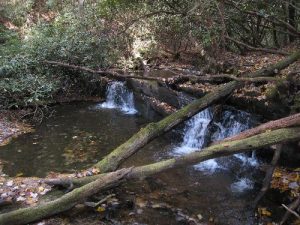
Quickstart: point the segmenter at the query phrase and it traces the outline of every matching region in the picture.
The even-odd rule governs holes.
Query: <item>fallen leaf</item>
[[[100,213],[105,211],[106,209],[104,207],[100,206],[96,209],[97,212],[101,212]]]
[[[264,216],[269,217],[273,214],[271,212],[266,209],[268,208],[258,208],[258,211],[261,216]]]

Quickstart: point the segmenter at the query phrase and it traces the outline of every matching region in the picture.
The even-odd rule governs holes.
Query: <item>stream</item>
[[[136,98],[123,82],[114,82],[109,84],[107,91],[106,101],[102,103],[73,103],[55,106],[55,115],[45,121],[37,127],[35,132],[20,136],[7,145],[0,148],[0,158],[4,165],[3,172],[11,176],[35,176],[44,177],[50,172],[74,172],[92,165],[116,147],[125,141],[147,123],[161,119],[151,108]],[[190,224],[192,218],[224,225],[250,225],[255,224],[255,219],[248,205],[254,198],[258,191],[260,179],[258,179],[260,172],[258,168],[260,161],[254,154],[237,154],[233,156],[209,160],[193,166],[171,170],[154,176],[143,181],[130,182],[123,187],[124,191],[118,191],[119,198],[123,201],[133,202],[133,206],[127,206],[109,213],[109,218],[118,221],[122,224]],[[202,148],[214,141],[221,140],[254,126],[257,122],[254,116],[242,111],[226,106],[216,119],[213,115],[213,108],[209,108],[197,114],[182,125],[162,136],[154,140],[125,162],[122,166],[137,166],[185,154]],[[94,218],[98,216],[98,212],[93,212]],[[78,223],[74,220],[74,224]]]

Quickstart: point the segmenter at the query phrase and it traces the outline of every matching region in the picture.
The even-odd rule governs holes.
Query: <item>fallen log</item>
[[[255,51],[269,53],[273,54],[286,55],[284,56],[289,55],[289,53],[278,50],[266,48],[259,48],[251,46],[240,41],[234,39],[228,36],[225,36],[225,38],[231,41],[240,46],[242,46],[251,51]]]
[[[268,76],[272,76],[277,74],[282,70],[289,66],[291,64],[300,59],[300,51],[297,51],[275,64],[273,64],[265,68],[263,68],[253,73],[243,75],[245,76],[243,77],[250,77],[254,78],[255,77]]]
[[[294,214],[297,218],[297,215],[299,219],[299,215],[297,214],[295,215],[294,213],[296,212],[293,210],[297,210],[298,206],[299,208],[300,202],[300,197],[299,197],[291,203],[288,207],[283,204],[282,205],[287,211],[284,215],[280,223],[280,225],[283,225],[287,221],[291,214]]]
[[[238,77],[233,75],[227,74],[221,74],[213,75],[209,74],[202,76],[191,75],[187,75],[176,73],[178,75],[175,77],[166,79],[164,78],[148,76],[128,75],[124,75],[120,73],[113,70],[94,70],[87,67],[74,65],[66,63],[55,61],[50,61],[46,60],[45,63],[50,65],[63,67],[74,70],[77,70],[89,73],[96,74],[109,78],[123,81],[127,79],[133,79],[144,80],[155,81],[161,84],[165,84],[172,85],[180,83],[187,81],[198,82],[206,82],[204,81],[210,82],[217,81],[221,79],[227,79],[239,81],[244,82],[271,82],[281,80],[278,78],[267,77],[262,76],[254,77]]]
[[[92,182],[74,190],[55,200],[37,206],[19,209],[11,212],[0,215],[0,225],[9,225],[26,224],[53,215],[63,212],[70,209],[78,203],[84,201],[87,197],[97,193],[102,190],[103,187],[107,187],[113,184],[114,185],[128,174],[131,170],[131,168],[127,169],[123,169],[107,174],[93,182]]]
[[[221,141],[222,142],[232,141],[241,139],[253,136],[254,135],[264,132],[268,130],[273,130],[283,128],[291,127],[296,126],[300,126],[300,113],[299,113],[287,117],[265,123],[254,128],[250,129],[249,129],[231,137],[226,138]]]
[[[79,66],[61,62],[55,61],[45,60],[44,63],[55,66],[58,66],[66,68],[73,70],[76,70],[94,74],[98,74],[105,77],[109,78],[123,81],[127,79],[138,79],[156,81],[162,83],[164,83],[164,79],[155,77],[143,76],[127,75],[123,75],[115,71],[111,70],[94,70],[90,68],[82,66]]]
[[[97,176],[93,176],[94,181],[77,188],[58,199],[33,207],[24,208],[20,209],[0,215],[0,225],[8,225],[12,224],[16,225],[21,224],[25,224],[36,221],[41,219],[67,210],[73,207],[75,204],[96,193],[130,179],[140,179],[172,168],[195,164],[210,159],[235,154],[276,144],[283,142],[298,140],[300,139],[300,127],[288,128],[280,129],[264,133],[240,140],[217,144],[183,156],[162,161],[148,165],[132,168],[123,169],[105,174],[101,174]]]
[[[260,125],[256,127],[245,131],[231,137],[226,138],[221,141],[214,142],[211,146],[219,144],[243,139],[247,138],[266,132],[270,132],[270,131],[284,128],[295,127],[299,127],[300,125],[300,113],[294,115],[265,123]],[[69,188],[71,186],[80,186],[94,180],[98,177],[102,177],[101,173],[100,175],[84,177],[79,179],[75,178],[66,178],[48,179],[44,180],[44,182],[50,185],[56,186],[56,185],[65,187]]]

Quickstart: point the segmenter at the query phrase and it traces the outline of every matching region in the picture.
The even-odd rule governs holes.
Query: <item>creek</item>
[[[44,121],[34,132],[20,136],[7,145],[0,148],[0,159],[4,161],[3,172],[11,176],[19,175],[24,176],[45,176],[50,172],[74,172],[89,167],[127,139],[148,123],[162,118],[137,97],[121,82],[113,82],[108,85],[106,101],[98,104],[92,103],[73,103],[55,106],[55,112],[54,116]],[[261,179],[258,178],[260,173],[258,167],[260,160],[253,154],[238,154],[233,156],[210,160],[196,165],[178,169],[173,169],[142,181],[127,183],[124,188],[131,197],[119,197],[125,201],[131,201],[133,206],[115,210],[109,217],[124,224],[188,224],[187,215],[192,218],[203,217],[203,221],[212,220],[218,224],[231,225],[250,225],[255,224],[255,219],[251,210],[248,205],[257,193]],[[209,108],[199,113],[172,131],[154,140],[125,162],[122,166],[137,166],[188,153],[202,148],[214,141],[222,139],[238,133],[253,126],[257,123],[257,119],[252,115],[225,105],[217,118],[213,116],[213,108]],[[180,102],[188,102],[193,100],[186,95]],[[97,217],[96,211],[93,217]]]

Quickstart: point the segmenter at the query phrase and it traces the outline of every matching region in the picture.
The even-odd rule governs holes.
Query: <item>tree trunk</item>
[[[269,66],[265,68],[263,68],[253,73],[244,76],[252,77],[271,76],[278,74],[279,72],[280,71],[287,67],[291,64],[298,60],[300,57],[300,51],[297,51],[285,58],[279,62],[275,64]]]
[[[237,140],[253,136],[266,131],[267,130],[272,130],[289,127],[296,126],[300,126],[300,113],[299,113],[287,117],[272,121],[268,122],[256,127],[245,131],[232,137],[228,137],[228,138],[222,140],[221,142],[224,142]]]
[[[296,10],[294,6],[295,5],[295,1],[291,0],[289,1],[288,12],[288,23],[297,30],[295,19],[296,17]],[[293,35],[289,35],[289,41],[292,42],[296,39],[295,38]]]
[[[57,199],[34,207],[24,208],[0,215],[0,225],[10,225],[25,224],[39,220],[43,218],[63,212],[70,209],[78,203],[84,201],[88,197],[99,192],[103,187],[107,187],[113,184],[114,185],[128,174],[132,169],[122,169],[115,172],[110,173],[103,176],[95,181],[85,185],[72,191]]]

